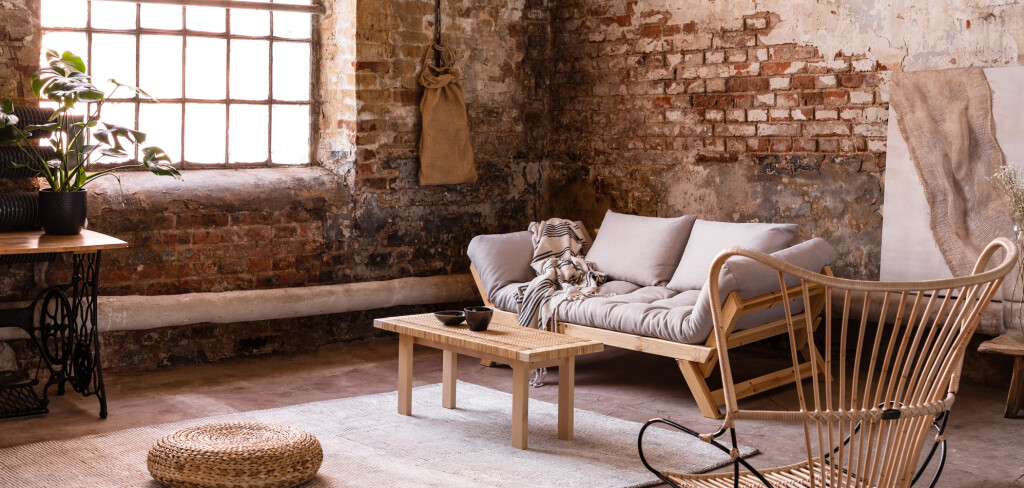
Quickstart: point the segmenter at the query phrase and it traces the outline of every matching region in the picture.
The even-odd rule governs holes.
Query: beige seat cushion
[[[613,281],[602,286],[600,292],[609,293],[614,289],[618,292],[613,296],[563,302],[556,312],[557,321],[589,326],[609,330],[687,343],[703,342],[711,330],[702,331],[703,327],[688,322],[699,294],[697,290],[681,293],[660,286],[642,287],[623,281]],[[517,312],[517,306],[513,297],[516,285],[510,285],[496,292],[493,302],[500,310]]]
[[[614,296],[563,302],[555,316],[558,321],[690,344],[704,344],[713,329],[708,287],[680,292],[661,286],[642,287],[623,281],[611,281],[599,288],[599,293],[615,293]],[[778,274],[770,268],[745,258],[733,258],[726,263],[719,280],[721,295],[723,300],[733,291],[737,291],[743,300],[778,290]],[[817,272],[837,259],[835,250],[820,237],[777,252],[773,256],[805,269]],[[742,317],[737,323],[736,330],[751,328],[784,317],[784,309],[779,306]],[[491,300],[499,309],[516,313],[518,309],[513,294],[517,285],[512,284],[497,291]],[[800,313],[803,309],[802,300],[795,300],[791,305],[792,314]],[[797,282],[787,276],[787,284],[791,286]]]

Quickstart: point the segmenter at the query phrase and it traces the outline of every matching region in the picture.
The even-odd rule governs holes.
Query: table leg
[[[569,357],[564,359],[559,366],[558,375],[558,438],[564,440],[572,440],[574,429],[574,357]]]
[[[1022,407],[1024,407],[1024,357],[1016,357],[1015,360],[1004,415],[1005,418],[1015,418]]]
[[[520,361],[514,361],[512,365],[513,373],[513,403],[512,436],[512,446],[521,449],[527,449],[528,437],[528,415],[529,381],[530,368],[528,363]]]
[[[457,367],[458,353],[451,351],[443,350],[443,390],[442,407],[450,409],[456,409],[456,391]]]
[[[412,336],[400,334],[399,339],[399,362],[398,385],[398,413],[402,415],[411,415],[411,408],[413,357],[413,351],[414,341]]]

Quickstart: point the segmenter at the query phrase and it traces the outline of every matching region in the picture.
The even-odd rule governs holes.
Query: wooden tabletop
[[[994,353],[1012,356],[1024,356],[1024,343],[1015,340],[1005,333],[993,339],[983,342],[979,347],[979,352]]]
[[[64,236],[45,235],[43,231],[33,231],[0,233],[0,255],[29,254],[71,252],[81,253],[128,247],[128,243],[119,239],[103,234],[87,230],[83,230],[80,235]]]
[[[451,345],[508,359],[531,362],[563,358],[603,351],[604,345],[599,342],[530,328],[518,327],[515,314],[496,311],[486,331],[478,332],[470,331],[465,323],[457,326],[444,326],[431,313],[425,314],[392,317],[374,320],[374,327],[432,341],[444,345]]]

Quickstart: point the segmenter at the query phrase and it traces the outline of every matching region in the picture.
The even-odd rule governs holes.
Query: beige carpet
[[[531,398],[529,409],[529,450],[523,451],[510,447],[511,395],[464,382],[457,383],[458,409],[441,408],[441,384],[414,388],[412,418],[396,414],[397,392],[303,404],[286,407],[217,416],[58,441],[50,441],[0,450],[0,487],[54,487],[158,487],[146,471],[146,453],[155,440],[176,428],[213,421],[244,420],[274,422],[304,429],[315,435],[323,446],[325,459],[317,477],[303,487],[423,486],[452,487],[506,486],[511,487],[620,487],[652,484],[657,479],[644,469],[637,455],[636,437],[641,425],[579,409],[575,415],[575,441],[557,440],[557,406]],[[657,429],[645,439],[645,449],[654,465],[680,472],[703,472],[729,463],[729,457],[710,446],[683,434]],[[754,448],[742,448],[744,456],[756,453]]]

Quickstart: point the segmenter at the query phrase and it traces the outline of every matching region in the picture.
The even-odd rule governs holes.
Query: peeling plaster
[[[940,69],[952,66],[996,66],[1017,64],[1024,35],[1024,1],[1004,2],[980,0],[822,0],[818,1],[760,0],[751,2],[691,0],[644,0],[636,4],[634,18],[637,22],[646,11],[668,11],[674,19],[686,19],[708,28],[736,28],[743,15],[751,15],[760,11],[771,11],[782,19],[764,39],[767,44],[798,43],[816,46],[823,55],[830,58],[838,53],[867,55],[894,69],[915,70]]]

